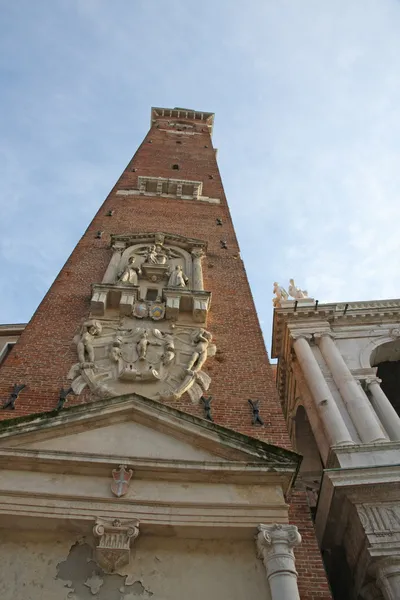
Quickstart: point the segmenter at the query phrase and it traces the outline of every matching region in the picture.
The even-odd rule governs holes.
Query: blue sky
[[[270,344],[272,283],[277,280],[286,287],[290,277],[321,302],[399,297],[400,217],[400,4],[398,0],[177,0],[0,0],[0,322],[22,322],[28,320],[148,129],[150,106],[187,106],[216,113],[214,143],[219,149],[219,165],[268,348]]]

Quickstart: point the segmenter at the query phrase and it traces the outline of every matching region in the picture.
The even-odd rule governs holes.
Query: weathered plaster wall
[[[132,551],[131,565],[120,575],[106,575],[92,559],[91,540],[78,542],[71,536],[41,535],[33,532],[20,534],[0,533],[0,596],[2,600],[136,600],[151,598],[155,600],[225,600],[270,600],[263,564],[256,557],[254,540],[229,542],[152,537],[139,537]]]

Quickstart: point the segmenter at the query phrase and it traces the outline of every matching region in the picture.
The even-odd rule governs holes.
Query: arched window
[[[371,356],[371,367],[377,367],[377,377],[382,380],[381,387],[399,416],[400,416],[400,339],[383,344],[375,349]]]

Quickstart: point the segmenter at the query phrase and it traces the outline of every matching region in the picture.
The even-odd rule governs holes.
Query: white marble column
[[[323,333],[315,337],[324,358],[332,374],[334,380],[338,388],[345,403],[350,416],[360,436],[362,442],[367,443],[389,441],[381,426],[369,400],[359,384],[354,378],[344,360],[330,333]]]
[[[311,336],[301,335],[293,336],[293,347],[300,366],[305,378],[307,384],[309,388],[317,410],[329,440],[329,445],[348,445],[354,443],[332,395],[323,374],[311,349],[308,340]]]
[[[192,289],[194,290],[203,291],[204,289],[203,278],[202,265],[201,261],[205,254],[201,248],[195,248],[190,252],[193,258],[192,281]]]
[[[122,242],[116,242],[112,247],[114,251],[113,255],[110,261],[103,278],[102,283],[110,284],[111,283],[115,283],[118,269],[122,253],[125,248],[125,244]]]
[[[376,571],[377,577],[376,581],[377,585],[382,592],[384,600],[400,600],[400,556],[394,556],[383,559],[376,565]]]
[[[258,528],[259,532],[256,538],[257,549],[259,558],[263,560],[271,593],[271,600],[300,600],[300,597],[297,584],[297,572],[295,568],[295,560],[293,548],[301,543],[301,537],[296,526],[292,525],[281,525],[279,524],[267,525],[260,524]]]
[[[381,380],[378,378],[367,378],[366,383],[367,387],[370,392],[372,405],[376,413],[387,433],[392,441],[400,441],[400,418],[393,406],[380,386]]]

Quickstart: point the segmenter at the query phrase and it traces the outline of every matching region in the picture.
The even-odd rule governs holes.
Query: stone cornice
[[[79,452],[67,452],[46,450],[11,448],[0,448],[0,468],[6,470],[16,470],[20,471],[41,470],[47,473],[61,473],[73,475],[88,475],[102,477],[110,476],[111,469],[123,463],[134,470],[135,480],[156,478],[158,480],[202,482],[221,482],[252,485],[258,485],[262,477],[264,483],[268,478],[268,483],[287,486],[287,480],[291,478],[294,470],[290,467],[281,467],[277,468],[257,462],[235,461],[200,461],[176,459],[151,459],[112,455],[102,455]]]
[[[332,325],[343,326],[350,322],[354,328],[354,323],[382,324],[382,320],[395,322],[400,321],[400,299],[383,300],[343,303],[322,304],[310,306],[304,306],[292,304],[288,307],[274,309],[273,323],[272,350],[271,355],[273,359],[282,356],[284,348],[285,333],[288,326],[293,325],[307,329],[311,332],[327,322]]]
[[[190,121],[203,121],[212,135],[215,114],[210,112],[197,111],[190,109],[180,108],[176,107],[174,108],[152,107],[151,110],[151,126],[156,123],[158,119],[167,118],[173,118],[182,119]]]
[[[61,435],[70,435],[75,432],[83,431],[88,427],[100,427],[130,419],[147,426],[156,428],[165,433],[173,435],[191,444],[195,441],[197,445],[227,460],[251,461],[261,462],[276,469],[289,468],[295,476],[302,458],[296,453],[261,441],[176,409],[162,403],[133,394],[82,405],[75,406],[58,413],[50,413],[0,422],[0,448],[11,448],[33,439],[44,439]]]

